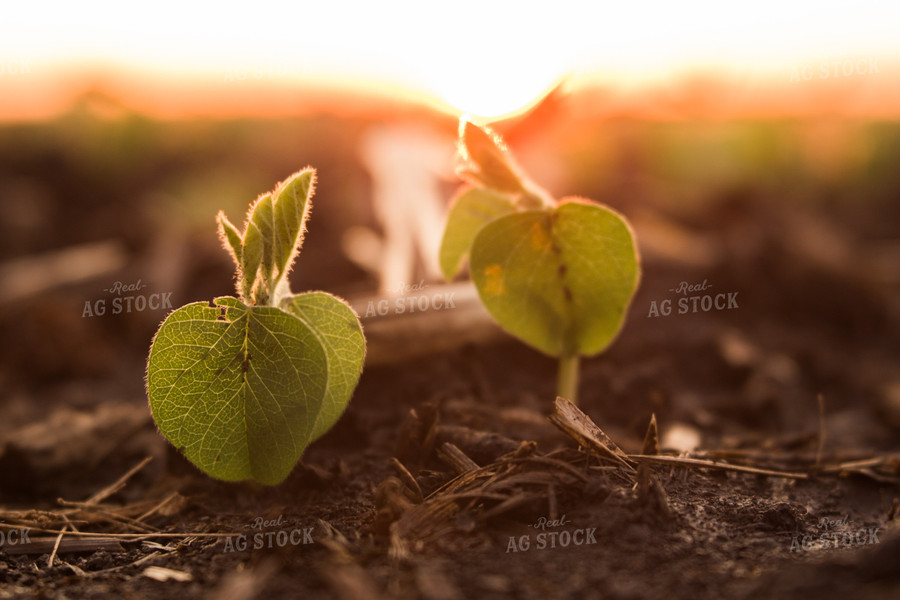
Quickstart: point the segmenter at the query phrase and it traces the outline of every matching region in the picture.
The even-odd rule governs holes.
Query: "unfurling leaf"
[[[237,268],[240,268],[242,263],[242,249],[243,241],[241,235],[233,224],[228,220],[223,211],[219,211],[217,218],[220,238],[226,249],[232,257]]]
[[[259,278],[265,283],[267,290],[271,285],[275,274],[273,264],[274,264],[273,249],[274,227],[273,201],[271,192],[261,196],[252,207],[248,216],[247,235],[253,228],[261,241],[261,253],[259,265]]]
[[[243,298],[252,304],[265,301],[266,295],[266,290],[260,290],[259,287],[264,286],[267,279],[264,274],[260,274],[264,248],[264,244],[260,230],[251,220],[247,225],[244,234],[241,265],[242,277],[240,284],[240,291]]]
[[[296,255],[300,250],[305,232],[307,215],[310,207],[310,199],[314,192],[315,172],[311,169],[306,169],[295,174],[280,184],[273,193],[274,232],[273,241],[273,261],[277,274],[276,285],[285,278]]]
[[[470,175],[486,187],[505,192],[511,192],[516,193],[524,191],[523,181],[509,153],[499,138],[488,130],[477,126],[468,120],[462,120],[460,125],[461,133],[460,153],[463,160],[469,163],[464,169],[463,173]]]

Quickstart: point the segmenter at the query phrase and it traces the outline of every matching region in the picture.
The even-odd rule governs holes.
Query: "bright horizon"
[[[749,7],[702,1],[674,3],[630,3],[607,8],[566,0],[551,4],[552,12],[518,11],[509,3],[463,0],[440,6],[397,0],[378,3],[326,2],[300,8],[262,0],[246,8],[208,7],[162,0],[146,11],[104,0],[48,7],[33,3],[9,8],[0,27],[0,89],[11,104],[15,98],[37,111],[36,96],[50,107],[87,74],[125,76],[135,81],[163,81],[220,88],[227,95],[240,94],[239,86],[258,89],[310,85],[396,95],[421,100],[490,120],[526,107],[564,78],[570,83],[598,83],[626,90],[702,73],[736,81],[770,79],[787,83],[796,69],[816,73],[830,62],[851,60],[860,65],[877,65],[878,75],[889,80],[900,59],[900,7],[877,2],[788,3],[764,0]]]

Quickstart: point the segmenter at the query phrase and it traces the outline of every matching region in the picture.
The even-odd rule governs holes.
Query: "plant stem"
[[[557,395],[565,398],[569,400],[574,404],[579,404],[577,399],[579,378],[580,357],[577,353],[573,355],[562,355],[559,360]]]

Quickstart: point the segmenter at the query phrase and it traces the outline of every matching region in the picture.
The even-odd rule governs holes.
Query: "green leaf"
[[[282,304],[285,310],[299,319],[314,332],[325,351],[328,365],[326,395],[311,434],[311,441],[317,439],[331,428],[345,409],[360,377],[365,357],[365,338],[357,315],[349,305],[339,298],[324,292],[308,292],[285,299]]]
[[[260,273],[267,286],[272,284],[273,278],[274,258],[273,254],[274,224],[273,201],[271,192],[259,197],[251,209],[248,220],[248,234],[251,228],[255,229],[262,241],[262,254],[260,262]],[[273,290],[267,290],[271,294]]]
[[[215,308],[203,302],[189,304],[172,312],[161,326],[153,342],[148,363],[147,381],[151,410],[162,433],[192,462],[211,476],[230,481],[252,478],[267,485],[275,485],[285,479],[312,438],[326,393],[328,360],[319,336],[301,320],[275,307],[248,306],[233,297],[215,299]]]
[[[440,264],[444,277],[448,280],[452,279],[462,267],[463,261],[468,257],[472,243],[481,227],[500,216],[514,212],[515,208],[511,199],[506,195],[483,188],[469,188],[461,193],[453,202],[450,208],[440,250]]]
[[[234,225],[228,220],[223,211],[219,211],[217,218],[220,239],[226,249],[232,257],[235,263],[236,267],[240,268],[242,264],[242,249],[243,243],[242,236]]]
[[[472,247],[470,260],[472,277],[484,305],[506,331],[550,356],[593,355],[599,353],[611,343],[622,326],[626,310],[636,290],[640,274],[638,256],[631,230],[622,217],[608,208],[578,200],[563,201],[556,209],[520,212],[501,217],[484,226],[477,234]]]
[[[302,244],[307,216],[310,205],[310,199],[314,191],[315,173],[313,169],[306,169],[296,173],[279,185],[273,193],[273,219],[274,225],[273,248],[273,261],[277,274],[276,286],[287,275],[292,263]]]
[[[264,244],[261,232],[251,221],[247,224],[243,239],[241,272],[242,276],[239,288],[243,299],[248,302],[256,304],[258,299],[258,290],[253,289],[258,279],[263,256]]]

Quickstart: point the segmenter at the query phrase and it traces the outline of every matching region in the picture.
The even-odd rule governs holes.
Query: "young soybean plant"
[[[365,355],[365,342],[358,316],[343,300],[321,291],[292,294],[286,277],[303,241],[315,180],[315,171],[308,167],[278,184],[273,192],[261,195],[250,208],[243,234],[238,231],[220,211],[217,218],[220,237],[236,263],[238,298],[228,296],[215,298],[212,303],[194,302],[169,313],[153,340],[147,366],[147,388],[152,414],[162,434],[193,463],[212,477],[230,481],[252,478],[269,486],[284,481],[308,445],[330,429],[344,410],[359,379]]]
[[[464,119],[460,123],[459,153],[462,163],[459,173],[469,183],[452,202],[440,250],[441,269],[446,279],[453,279],[468,256],[471,276],[484,306],[503,329],[536,349],[559,359],[557,394],[577,403],[580,356],[594,356],[610,345],[623,325],[624,316],[640,280],[639,259],[631,228],[622,216],[609,208],[574,196],[555,200],[523,175],[498,136]]]

